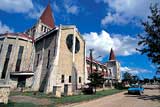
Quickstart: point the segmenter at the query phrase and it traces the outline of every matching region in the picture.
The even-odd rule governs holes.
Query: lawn
[[[56,98],[50,100],[54,101],[57,105],[58,104],[73,103],[85,101],[87,101],[99,98],[110,95],[118,93],[124,91],[124,90],[111,89],[111,90],[98,91],[96,94],[88,95],[86,95],[82,94],[82,95],[68,96],[60,98]]]
[[[31,103],[29,103],[21,102],[23,103],[11,102],[9,100],[8,104],[0,104],[0,107],[40,107],[37,105],[35,105]]]
[[[51,94],[47,95],[43,93],[38,92],[35,94],[32,92],[26,92],[22,93],[18,92],[13,92],[9,95],[12,96],[18,95],[29,96],[34,97],[39,99],[42,98],[46,98],[50,100],[51,104],[49,105],[48,106],[48,107],[52,107],[56,105],[67,104],[69,104],[79,102],[87,101],[99,98],[110,95],[118,93],[123,91],[125,90],[111,89],[109,90],[99,91],[95,94],[89,95],[85,95],[83,94],[79,95],[69,96],[58,98],[53,97]],[[45,106],[41,106],[30,103],[23,102],[19,103],[8,101],[10,102],[6,105],[2,104],[0,104],[0,107],[47,107]]]

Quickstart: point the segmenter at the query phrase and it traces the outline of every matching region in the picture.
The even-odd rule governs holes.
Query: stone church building
[[[27,87],[33,91],[39,91],[47,93],[54,93],[58,96],[61,96],[61,93],[69,92],[67,95],[72,95],[72,93],[79,89],[86,83],[88,76],[86,61],[90,62],[86,58],[86,50],[85,46],[86,46],[85,42],[75,25],[62,25],[56,26],[54,20],[51,8],[49,3],[38,20],[37,23],[23,33],[10,33],[0,34],[0,84],[10,84],[12,89],[17,89],[17,87]],[[115,58],[113,50],[111,50],[109,61],[105,64],[98,64],[99,67],[95,69],[105,72],[107,77],[107,74],[111,74],[112,79],[119,80],[120,76],[120,70],[119,72],[120,64]],[[95,65],[97,66],[96,62]]]
[[[111,47],[110,56],[109,54],[109,59],[106,63],[105,66],[106,64],[108,73],[113,81],[121,82],[120,81],[120,64],[116,58],[114,52],[112,48]]]
[[[77,28],[73,25],[69,25],[65,26],[63,25],[57,26],[55,25],[50,4],[48,4],[46,8],[35,25],[31,28],[27,30],[23,33],[16,33],[10,34],[12,33],[0,34],[0,74],[1,78],[0,79],[0,83],[6,83],[11,84],[13,88],[25,86],[23,87],[30,87],[34,91],[41,91],[47,93],[53,92],[55,86],[57,88],[63,93],[65,88],[66,85],[68,88],[67,90],[75,91],[83,85],[87,76],[85,73],[86,68],[85,61],[86,61],[85,56],[85,41],[81,36]]]
[[[116,59],[115,54],[112,48],[111,49],[108,61],[107,61],[104,63],[102,63],[93,59],[92,62],[92,72],[97,72],[101,73],[106,80],[104,84],[104,85],[109,86],[112,84],[110,83],[120,82],[120,64],[118,60]],[[88,75],[91,74],[91,58],[87,57],[86,60],[86,66],[87,64],[86,68],[87,66]]]
[[[21,33],[7,33],[3,34],[0,34],[0,84],[11,84],[11,88],[13,89],[19,87],[27,87],[31,86],[32,82],[32,78],[34,74],[32,70],[33,64],[33,42],[34,42],[33,38],[28,36],[27,34]]]

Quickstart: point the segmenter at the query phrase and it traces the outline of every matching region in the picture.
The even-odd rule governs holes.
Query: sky
[[[149,14],[150,16],[150,12],[149,8],[151,4],[160,3],[160,0],[50,0],[50,4],[52,8],[55,23],[58,27],[60,24],[65,25],[76,25],[76,26],[86,42],[87,56],[89,52],[89,49],[94,48],[93,57],[102,56],[101,58],[97,59],[103,63],[107,62],[109,53],[112,47],[115,53],[116,59],[121,63],[121,72],[129,72],[135,75],[139,75],[140,78],[152,78],[155,74],[156,70],[155,65],[151,63],[151,62],[145,55],[141,55],[140,53],[136,51],[136,48],[143,48],[137,45],[139,38],[136,36],[139,34],[144,34],[144,30],[142,24],[141,26],[141,21],[146,21]],[[42,13],[44,9],[48,4],[49,0],[1,0],[0,7],[0,33],[5,33],[6,31],[11,32],[23,32],[30,27],[35,24]]]

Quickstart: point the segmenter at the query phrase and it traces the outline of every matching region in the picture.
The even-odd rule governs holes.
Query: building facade
[[[112,81],[112,83],[116,82],[120,82],[120,63],[116,60],[115,55],[113,49],[111,49],[109,57],[109,60],[105,63],[104,64],[100,62],[93,59],[92,62],[92,70],[93,70],[92,72],[98,72],[102,73],[104,77],[106,80],[105,84],[107,85],[111,83]],[[87,57],[86,59],[87,67],[88,75],[91,73],[91,59]]]
[[[93,71],[92,72],[99,72],[103,74],[105,79],[106,78],[107,78],[111,75],[108,74],[108,70],[106,65],[99,62],[100,61],[93,60],[92,63],[92,69]],[[91,59],[88,57],[86,57],[87,68],[88,74],[89,75],[91,73]]]
[[[30,86],[32,81],[31,81],[33,74],[32,70],[33,66],[32,67],[33,59],[34,55],[32,54],[33,52],[33,42],[34,42],[33,38],[28,36],[27,34],[21,33],[7,33],[5,34],[1,34],[0,37],[0,82],[1,84],[6,83],[12,84],[11,87],[11,88],[15,88],[25,86],[27,87]]]
[[[48,93],[52,92],[53,88],[53,86],[62,86],[61,91],[64,92],[64,85],[69,83],[72,87],[72,91],[76,90],[82,86],[84,84],[85,80],[85,43],[83,39],[75,26],[61,26],[57,27],[41,37],[37,39],[36,38],[35,47],[35,60],[34,65],[35,77],[34,83],[32,88],[36,91],[39,90]]]
[[[64,26],[65,25],[55,26],[51,8],[49,3],[46,8],[35,25],[29,29],[24,33],[8,33],[0,35],[0,74],[1,80],[0,78],[1,83],[11,84],[12,88],[23,87],[30,87],[32,91],[41,91],[47,93],[53,93],[53,86],[60,87],[60,92],[64,94],[65,84],[70,88],[71,92],[79,89],[85,82],[85,77],[87,77],[85,74],[86,67],[85,62],[85,42],[81,36],[76,26],[72,25]]]
[[[108,71],[108,73],[111,75],[112,79],[112,80],[120,82],[121,81],[120,78],[120,62],[119,64],[118,59],[117,61],[113,50],[114,49],[111,49],[109,58],[109,62],[108,60],[106,64]]]
[[[49,3],[46,8],[35,25],[24,32],[26,33],[9,33],[1,34],[0,37],[0,83],[7,84],[11,84],[12,88],[23,87],[30,87],[32,91],[39,91],[47,93],[52,93],[55,87],[59,87],[60,93],[64,93],[66,89],[65,86],[69,86],[67,90],[71,90],[73,92],[81,88],[87,81],[88,75],[90,72],[89,66],[91,62],[89,58],[86,58],[86,45],[84,40],[75,25],[70,25],[64,26],[66,25],[55,26],[54,20],[51,8]],[[117,80],[119,79],[119,70],[120,64],[113,58],[112,58],[105,64],[100,63],[94,60],[93,63],[93,70],[96,72],[102,72],[105,78],[109,78]],[[113,51],[111,55],[113,57]],[[86,64],[87,61],[87,66]]]

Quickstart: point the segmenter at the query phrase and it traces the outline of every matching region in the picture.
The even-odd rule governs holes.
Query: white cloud
[[[64,0],[64,7],[67,13],[74,14],[75,15],[79,13],[79,7],[77,6],[77,2],[70,0]]]
[[[101,20],[101,24],[104,25],[109,24],[107,23],[112,23],[125,24],[127,23],[127,20],[126,20],[117,13],[115,14],[111,14],[110,12]],[[117,21],[118,19],[118,23]]]
[[[37,6],[33,6],[35,7],[30,11],[28,12],[28,16],[31,18],[35,19],[39,18],[44,10],[44,6],[43,8],[42,6],[38,4],[34,4]]]
[[[124,21],[122,20],[124,20],[129,23],[135,20],[136,20],[136,21],[141,19],[145,20],[150,13],[150,12],[149,8],[151,4],[160,3],[160,0],[137,0],[139,1],[135,0],[98,0],[98,1],[102,1],[108,5],[107,9],[108,8],[110,8],[106,10],[110,10],[109,9],[112,11],[112,14],[108,15],[110,12],[107,12],[107,14],[101,21],[102,24],[105,25],[103,24],[114,23],[118,24],[120,23]],[[107,19],[113,19],[111,20],[107,21],[109,20]],[[106,19],[106,23],[104,23],[105,21]],[[95,1],[98,3],[97,0]],[[124,24],[126,24],[125,22]]]
[[[1,10],[11,13],[15,12],[16,13],[24,13],[29,12],[32,8],[33,10],[33,5],[32,0],[1,0],[0,3],[0,10]]]
[[[106,31],[102,30],[103,31],[99,34],[95,32],[87,33],[83,35],[84,39],[86,40],[87,54],[89,53],[89,49],[94,48],[94,55],[97,56],[101,55],[102,56],[106,56],[104,55],[109,54],[111,48],[113,48],[115,52],[116,55],[125,56],[131,55],[137,53],[136,49],[134,48],[138,47],[137,44],[138,39],[137,41],[137,39],[132,37],[128,35],[127,36],[125,35],[116,34],[112,34],[112,36],[108,33]]]
[[[137,68],[136,68],[122,67],[120,68],[121,72],[128,72],[132,74],[133,75],[135,75],[141,73],[150,73],[152,72],[145,69]]]
[[[60,10],[57,4],[56,3],[55,1],[53,4],[53,7],[54,11],[59,12],[60,12]]]
[[[4,24],[2,24],[1,20],[0,22],[0,33],[13,32],[14,30],[6,25]]]
[[[138,68],[132,68],[128,67],[124,66],[126,67],[121,67],[120,69],[123,76],[123,73],[127,72],[133,75],[136,75],[140,77],[141,78],[152,78],[154,76],[154,72],[150,71],[146,69]]]
[[[35,19],[39,18],[39,17],[41,14],[44,8],[40,5],[41,4],[35,3],[34,5],[32,0],[1,0],[0,3],[0,10],[10,13],[19,13],[28,14],[26,15],[30,18],[37,18]]]
[[[78,6],[74,5],[71,6],[67,5],[65,7],[67,11],[67,13],[76,14],[78,14]]]

